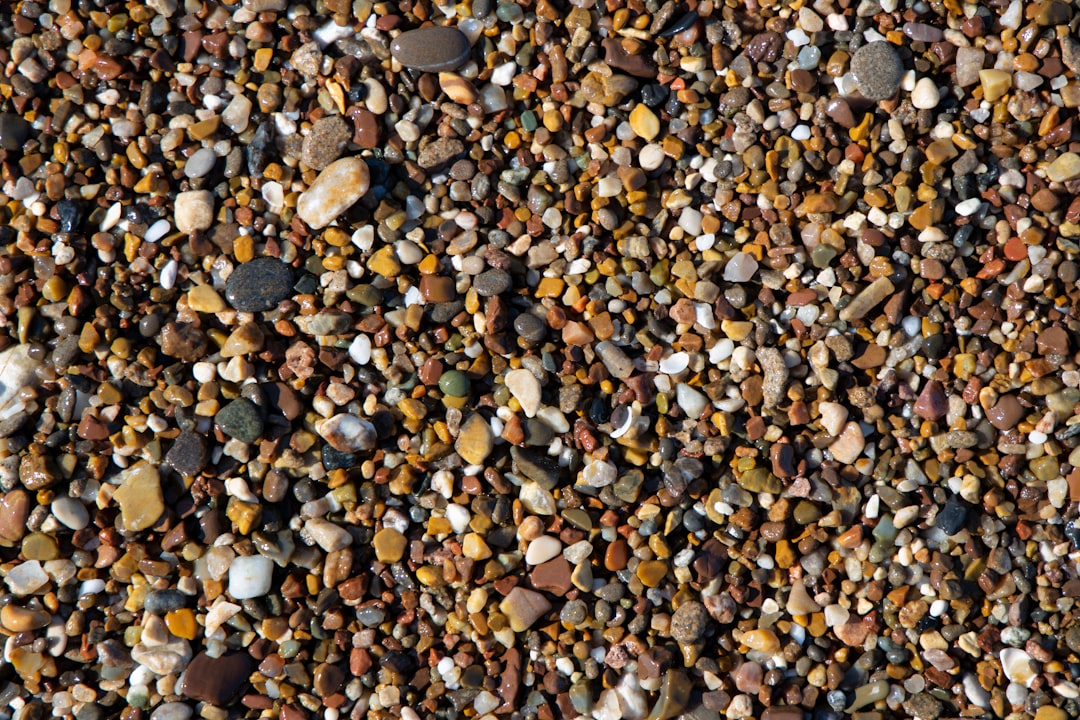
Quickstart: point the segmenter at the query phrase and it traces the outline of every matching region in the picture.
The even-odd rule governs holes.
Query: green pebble
[[[438,383],[440,389],[444,394],[455,397],[466,397],[469,392],[469,380],[465,374],[456,370],[452,370],[442,374]]]
[[[538,122],[533,112],[528,110],[521,115],[521,128],[527,132],[532,132],[536,130],[538,126]]]

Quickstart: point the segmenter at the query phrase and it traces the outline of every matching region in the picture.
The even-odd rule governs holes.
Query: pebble
[[[555,558],[561,555],[563,550],[562,543],[556,538],[546,535],[542,535],[530,542],[525,555],[525,562],[531,565],[539,565]]]
[[[518,400],[523,411],[527,417],[535,417],[541,406],[541,386],[539,381],[531,371],[524,369],[509,371],[504,377],[504,381],[514,398]]]
[[[626,355],[624,351],[610,341],[603,341],[597,343],[594,349],[598,357],[613,376],[619,379],[625,379],[632,375],[634,370],[633,361]]]
[[[440,72],[456,70],[466,61],[470,53],[468,38],[457,28],[438,26],[427,26],[401,33],[391,42],[390,49],[392,55],[402,66],[424,72]]]
[[[864,434],[858,423],[854,422],[847,422],[833,443],[829,445],[829,450],[836,462],[847,465],[854,463],[861,455],[866,444]]]
[[[60,496],[53,501],[50,509],[58,521],[71,530],[80,530],[88,525],[90,521],[90,516],[84,504],[77,499],[69,496]],[[0,536],[4,535],[0,529]]]
[[[336,450],[347,453],[356,453],[369,451],[374,448],[378,440],[378,434],[374,426],[369,421],[351,414],[338,414],[316,423],[316,430],[322,438]]]
[[[529,628],[552,609],[552,604],[540,593],[519,587],[514,587],[499,605],[500,611],[507,617],[514,632],[523,632]]]
[[[16,488],[4,494],[0,499],[0,538],[9,543],[20,542],[26,531],[26,521],[32,508],[29,494],[21,488]]]
[[[318,230],[327,227],[357,202],[366,195],[370,186],[370,173],[367,165],[360,157],[346,157],[335,161],[326,166],[315,180],[300,196],[297,202],[297,216],[313,229]]]
[[[336,114],[321,118],[313,123],[310,132],[304,139],[302,147],[301,161],[305,165],[317,171],[322,171],[339,158],[352,135],[344,119]]]
[[[113,494],[113,499],[120,507],[123,528],[128,531],[140,531],[154,526],[163,514],[165,509],[160,479],[158,471],[154,466],[143,461],[120,473],[120,484]]]
[[[394,563],[401,560],[408,545],[408,540],[402,533],[390,528],[385,528],[374,535],[373,546],[377,559],[384,563]]]
[[[462,425],[455,443],[455,449],[462,459],[471,465],[481,465],[494,450],[494,435],[488,422],[478,413],[473,413]]]
[[[241,397],[234,400],[220,409],[214,417],[215,426],[225,435],[245,443],[254,443],[262,436],[264,427],[263,418],[257,406],[246,398]]]
[[[188,477],[193,477],[199,474],[207,464],[208,460],[207,448],[204,440],[200,435],[190,432],[182,432],[171,445],[165,457],[165,464],[181,475]]]
[[[259,312],[272,309],[293,293],[293,279],[291,269],[281,261],[268,257],[262,257],[240,264],[230,275],[226,283],[225,290],[226,299],[233,308],[242,312]]]
[[[305,530],[312,539],[326,552],[333,552],[345,549],[352,544],[352,536],[347,530],[333,523],[321,518],[310,518],[304,525]]]
[[[709,616],[704,604],[692,600],[681,603],[675,611],[671,619],[671,629],[672,637],[681,644],[692,644],[700,641],[704,636],[708,628]]]
[[[205,652],[199,652],[191,661],[185,670],[183,680],[179,687],[179,692],[186,697],[221,707],[225,707],[235,699],[247,684],[252,668],[251,660],[245,652],[226,653],[213,659]]]
[[[12,152],[18,152],[22,151],[30,135],[30,126],[19,114],[4,112],[0,114],[0,149]]]
[[[214,196],[207,190],[193,190],[179,193],[176,197],[174,220],[177,228],[181,233],[191,234],[209,229],[214,221]]]
[[[241,600],[262,597],[269,593],[272,585],[273,575],[273,562],[270,558],[262,556],[245,556],[235,558],[229,568],[229,579],[228,592],[234,599]]]
[[[912,103],[915,108],[927,110],[934,109],[939,104],[941,97],[937,86],[931,78],[923,77],[916,84],[911,94]]]
[[[873,41],[861,46],[851,57],[851,71],[854,76],[860,93],[869,100],[874,101],[886,100],[896,94],[899,89],[904,73],[904,66],[898,52],[890,43],[883,41]]]

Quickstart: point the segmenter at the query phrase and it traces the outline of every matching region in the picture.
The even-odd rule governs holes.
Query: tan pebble
[[[153,466],[143,462],[123,471],[123,481],[113,494],[113,499],[120,505],[123,528],[130,531],[143,530],[153,526],[164,512],[164,504],[158,470]]]
[[[264,342],[264,334],[258,323],[250,322],[241,325],[229,335],[221,349],[222,358],[234,358],[257,352],[262,349]]]
[[[500,604],[499,609],[510,620],[511,629],[515,632],[524,632],[552,608],[551,603],[540,593],[515,586]]]
[[[365,195],[369,187],[370,175],[366,163],[358,157],[341,158],[332,163],[323,170],[309,188],[300,195],[297,204],[297,215],[312,228],[319,229],[327,226]]]
[[[384,528],[375,535],[372,542],[378,561],[385,563],[392,563],[400,561],[404,554],[408,544],[407,538],[401,533],[391,528]]]
[[[494,437],[489,424],[479,413],[473,413],[462,426],[455,444],[455,448],[463,460],[472,465],[481,465],[494,449]]]
[[[209,313],[215,313],[223,311],[226,307],[225,302],[212,286],[203,284],[195,287],[188,293],[188,304],[190,308],[198,312]]]

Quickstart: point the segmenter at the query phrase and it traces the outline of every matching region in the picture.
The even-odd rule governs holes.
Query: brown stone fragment
[[[536,589],[545,591],[561,597],[565,595],[572,587],[571,575],[572,569],[568,561],[561,555],[537,566],[531,574],[531,582]]]

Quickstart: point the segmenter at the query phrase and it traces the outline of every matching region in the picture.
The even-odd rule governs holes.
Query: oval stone
[[[428,26],[402,33],[392,41],[391,48],[392,56],[405,67],[427,72],[443,72],[455,70],[467,60],[470,50],[467,37],[456,28],[435,26]]]
[[[350,157],[337,160],[326,167],[307,190],[301,194],[297,202],[297,213],[301,220],[314,229],[320,229],[327,226],[364,196],[370,186],[370,174],[366,163],[358,157]]]
[[[291,294],[293,289],[292,272],[289,267],[275,258],[261,257],[239,265],[229,277],[226,283],[226,298],[232,307],[242,312],[258,312],[271,309]]]

